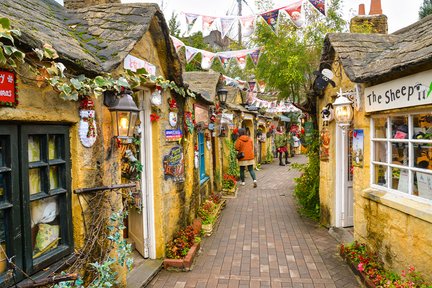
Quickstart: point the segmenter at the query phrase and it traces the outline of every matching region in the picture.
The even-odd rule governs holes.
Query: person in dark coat
[[[240,173],[241,185],[245,186],[245,167],[247,167],[250,174],[253,180],[254,185],[253,188],[257,187],[256,175],[253,169],[254,161],[254,147],[252,138],[246,135],[246,131],[243,127],[238,130],[239,137],[235,143],[235,149],[239,152],[244,152],[244,157],[240,159],[239,158]]]

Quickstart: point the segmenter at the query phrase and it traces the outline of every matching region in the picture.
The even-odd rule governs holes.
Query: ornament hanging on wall
[[[81,100],[79,113],[80,115],[79,134],[80,140],[83,146],[88,148],[93,146],[96,140],[97,134],[95,118],[94,102],[88,96]]]
[[[160,106],[162,103],[162,87],[158,86],[156,86],[156,88],[152,94],[150,100],[152,105],[156,106]]]
[[[169,112],[169,123],[171,127],[176,127],[177,125],[178,120],[177,113],[178,112]]]
[[[194,130],[194,122],[192,112],[190,112],[186,111],[184,115],[184,119],[185,129],[186,130],[190,133],[192,134]]]

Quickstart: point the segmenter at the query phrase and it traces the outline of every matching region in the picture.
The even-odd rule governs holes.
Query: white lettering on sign
[[[371,112],[409,107],[432,104],[432,70],[419,73],[377,85],[365,88],[364,98],[365,98],[365,112]]]
[[[3,84],[5,79],[5,74],[0,74],[0,84]]]
[[[8,90],[0,90],[0,96],[8,97],[12,97],[12,91]]]
[[[148,73],[152,75],[156,76],[156,66],[144,60],[138,58],[131,55],[127,55],[124,60],[124,69],[130,70],[134,72],[136,72],[138,69],[145,68]]]

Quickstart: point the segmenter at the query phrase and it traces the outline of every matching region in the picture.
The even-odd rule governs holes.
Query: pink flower
[[[357,269],[359,270],[357,271],[363,272],[364,270],[363,263],[359,263]]]

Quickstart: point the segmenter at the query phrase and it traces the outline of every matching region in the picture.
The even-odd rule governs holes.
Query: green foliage
[[[176,37],[179,37],[180,35],[180,25],[179,21],[177,17],[177,15],[173,10],[171,17],[168,22],[169,32],[170,30],[170,35],[172,35]]]
[[[6,18],[0,18],[0,66],[4,66],[8,68],[12,68],[12,69],[16,68],[16,61],[23,63],[25,58],[25,54],[21,51],[16,48],[14,42],[14,36],[20,36],[21,34],[19,30],[15,30],[11,28],[10,20]],[[9,42],[11,45],[5,44]]]
[[[340,0],[333,1],[328,8],[328,13],[327,17],[321,16],[318,12],[306,5],[305,4],[306,22],[304,27],[298,28],[286,17],[280,17],[279,21],[278,34],[276,35],[267,24],[260,21],[257,26],[256,35],[253,39],[256,46],[263,47],[263,51],[255,73],[257,79],[264,80],[270,88],[280,91],[279,98],[283,99],[290,98],[295,102],[299,102],[306,97],[306,94],[314,80],[313,72],[318,68],[324,38],[327,33],[342,31],[345,24],[340,15]]]
[[[271,150],[271,145],[267,145],[267,149],[266,154],[265,163],[272,163],[274,159],[274,155]]]
[[[234,176],[237,178],[240,176],[240,170],[237,159],[237,152],[234,147],[234,143],[228,139],[225,140],[226,148],[227,146],[229,150],[228,155],[228,162],[229,160],[228,170],[226,174]]]
[[[194,230],[192,226],[188,226],[183,229],[176,232],[172,241],[166,244],[166,257],[172,259],[180,259],[185,257],[190,249],[195,243],[196,240],[198,244],[202,240],[194,234]]]
[[[225,189],[229,190],[233,189],[236,185],[237,181],[235,176],[227,174],[225,174],[223,178],[222,184],[222,188]]]
[[[420,19],[421,19],[431,14],[432,14],[432,0],[424,0],[422,5],[419,10],[419,15]]]
[[[314,134],[313,141],[309,144],[308,155],[309,160],[307,164],[302,164],[294,163],[290,166],[302,172],[300,177],[293,179],[297,183],[293,192],[299,206],[299,211],[301,214],[314,220],[319,220],[320,214],[319,185],[320,160],[319,157],[319,136]]]
[[[198,210],[198,217],[201,218],[202,222],[202,224],[209,224],[213,223],[216,219],[217,215],[214,213],[216,210],[218,206],[216,203],[210,200],[206,200],[200,207]]]

